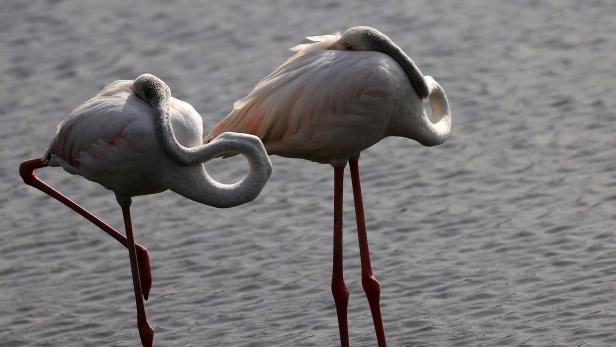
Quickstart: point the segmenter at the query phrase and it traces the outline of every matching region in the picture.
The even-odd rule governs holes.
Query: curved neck
[[[175,137],[168,112],[171,95],[169,88],[163,81],[152,75],[145,74],[138,77],[133,83],[133,89],[137,95],[151,105],[155,121],[157,137],[162,148],[171,158],[174,163],[181,164],[171,166],[172,169],[162,175],[161,179],[166,187],[190,199],[209,205],[219,207],[231,207],[251,201],[260,193],[270,176],[272,169],[270,160],[262,143],[258,137],[246,134],[230,133],[223,133],[209,143],[192,148],[186,147],[179,143]],[[249,165],[249,172],[241,181],[231,184],[225,184],[215,181],[206,171],[202,164],[211,159],[225,155],[232,155],[240,153],[247,158]]]
[[[410,107],[406,109],[406,112],[397,116],[389,128],[392,136],[401,136],[413,139],[426,146],[433,146],[441,144],[449,137],[451,130],[451,112],[448,100],[444,90],[431,76],[425,76],[425,80],[429,90],[428,96],[431,107],[431,114],[429,115],[424,107],[422,100],[412,96],[409,101]]]
[[[197,202],[220,208],[228,208],[249,202],[255,199],[264,187],[271,174],[271,164],[264,148],[255,146],[241,142],[247,147],[241,150],[246,157],[249,165],[248,174],[240,181],[230,184],[223,184],[213,179],[207,172],[203,164],[191,165],[179,165],[161,175],[162,184],[171,190],[185,197]],[[209,157],[213,154],[218,155],[237,151],[239,142],[218,138],[227,136],[242,135],[253,137],[252,135],[242,134],[224,133],[207,145],[200,147],[209,147],[200,152]]]
[[[416,93],[421,100],[429,96],[429,88],[421,71],[414,62],[403,50],[390,40],[388,40],[388,44],[384,45],[383,53],[387,54],[392,58],[400,65],[407,76]]]

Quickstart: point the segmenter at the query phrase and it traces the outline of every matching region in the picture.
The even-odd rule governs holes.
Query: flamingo
[[[334,166],[334,205],[333,266],[331,288],[336,307],[341,345],[348,346],[347,306],[349,294],[343,278],[342,257],[342,187],[345,165],[349,163],[352,181],[362,272],[362,286],[368,299],[379,347],[387,346],[379,305],[380,285],[371,267],[364,217],[358,162],[361,152],[388,136],[400,136],[415,140],[425,146],[439,145],[448,138],[451,128],[451,113],[446,95],[442,87],[430,76],[424,76],[412,60],[386,35],[371,27],[360,26],[349,29],[342,34],[307,37],[312,43],[302,44],[292,48],[295,54],[260,81],[247,96],[235,102],[233,110],[207,135],[206,141],[215,141],[216,136],[226,131],[254,134],[260,138],[269,154],[302,159]],[[427,113],[423,105],[423,98],[429,98],[432,114]]]
[[[108,85],[94,97],[79,106],[62,121],[44,156],[23,162],[20,167],[20,173],[25,183],[37,188],[66,205],[102,229],[128,248],[137,312],[137,323],[142,346],[152,347],[154,331],[147,319],[143,299],[147,299],[151,284],[151,271],[147,249],[134,241],[130,212],[131,198],[135,196],[159,193],[168,189],[197,202],[216,207],[223,208],[244,204],[256,198],[269,178],[272,170],[271,163],[261,141],[253,135],[233,133],[223,133],[208,144],[203,143],[202,118],[190,104],[172,97],[168,86],[161,80],[153,75],[143,74],[133,81],[128,80],[116,81]],[[126,237],[89,212],[36,177],[33,171],[46,166],[59,166],[69,173],[82,176],[114,192],[122,211],[126,232]],[[232,184],[221,184],[208,175],[202,163],[221,154],[240,153],[248,159],[249,173],[241,180]]]

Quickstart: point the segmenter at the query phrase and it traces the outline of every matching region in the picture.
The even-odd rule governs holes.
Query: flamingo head
[[[382,51],[381,46],[385,46],[390,39],[384,34],[374,28],[366,26],[358,26],[349,29],[342,33],[337,41],[332,45],[331,49],[355,51]]]

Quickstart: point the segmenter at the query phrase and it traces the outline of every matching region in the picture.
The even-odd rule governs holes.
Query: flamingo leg
[[[130,255],[131,270],[136,303],[138,327],[140,337],[143,347],[152,347],[154,332],[153,328],[150,325],[147,320],[142,293],[137,256],[135,245],[130,214],[130,204],[126,204],[129,206],[122,206],[122,209],[128,243],[129,257]]]
[[[38,189],[67,206],[97,226],[123,245],[128,248],[129,244],[127,238],[119,232],[91,213],[41,180],[35,175],[34,170],[48,166],[41,158],[24,161],[20,166],[20,174],[25,183]],[[152,283],[149,255],[147,250],[143,245],[136,244],[136,250],[140,268],[140,281],[142,285],[142,293],[145,299],[147,300]]]
[[[349,340],[347,320],[347,309],[349,296],[349,292],[344,282],[343,275],[342,223],[343,189],[344,166],[340,167],[336,166],[334,169],[334,224],[333,247],[333,267],[331,287],[336,306],[341,344],[342,347],[349,347]]]
[[[368,244],[365,222],[358,165],[358,159],[353,159],[349,161],[351,173],[357,225],[360,253],[362,273],[362,285],[368,300],[372,315],[379,347],[386,347],[386,342],[380,309],[380,284],[373,272],[372,273]]]

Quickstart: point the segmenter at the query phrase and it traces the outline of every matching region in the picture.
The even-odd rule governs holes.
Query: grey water
[[[63,116],[112,80],[133,78],[146,71],[167,80],[175,96],[191,103],[204,117],[206,132],[231,109],[232,103],[289,56],[288,48],[302,42],[304,36],[328,34],[357,25],[371,25],[387,34],[412,57],[425,74],[434,76],[447,92],[453,111],[453,135],[444,145],[427,149],[407,139],[389,138],[363,153],[360,163],[373,268],[382,285],[381,307],[390,346],[616,346],[616,94],[616,5],[610,1],[386,1],[382,2],[290,1],[124,1],[84,2],[72,0],[40,1],[13,0],[0,3],[0,346],[135,346],[139,344],[127,252],[119,244],[57,202],[22,183],[16,171],[20,161],[42,155]],[[155,346],[338,346],[339,340],[334,303],[330,293],[332,226],[332,168],[323,165],[273,156],[274,174],[259,198],[248,205],[222,210],[200,205],[169,192],[133,199],[135,237],[151,251],[154,283],[146,308],[156,331]],[[362,290],[349,173],[345,178],[345,278],[350,291],[349,316],[351,346],[376,346],[369,309]],[[121,214],[112,194],[98,185],[56,169],[43,169],[40,176],[120,229]],[[240,178],[245,169],[242,159],[208,163],[215,177],[229,181]]]

